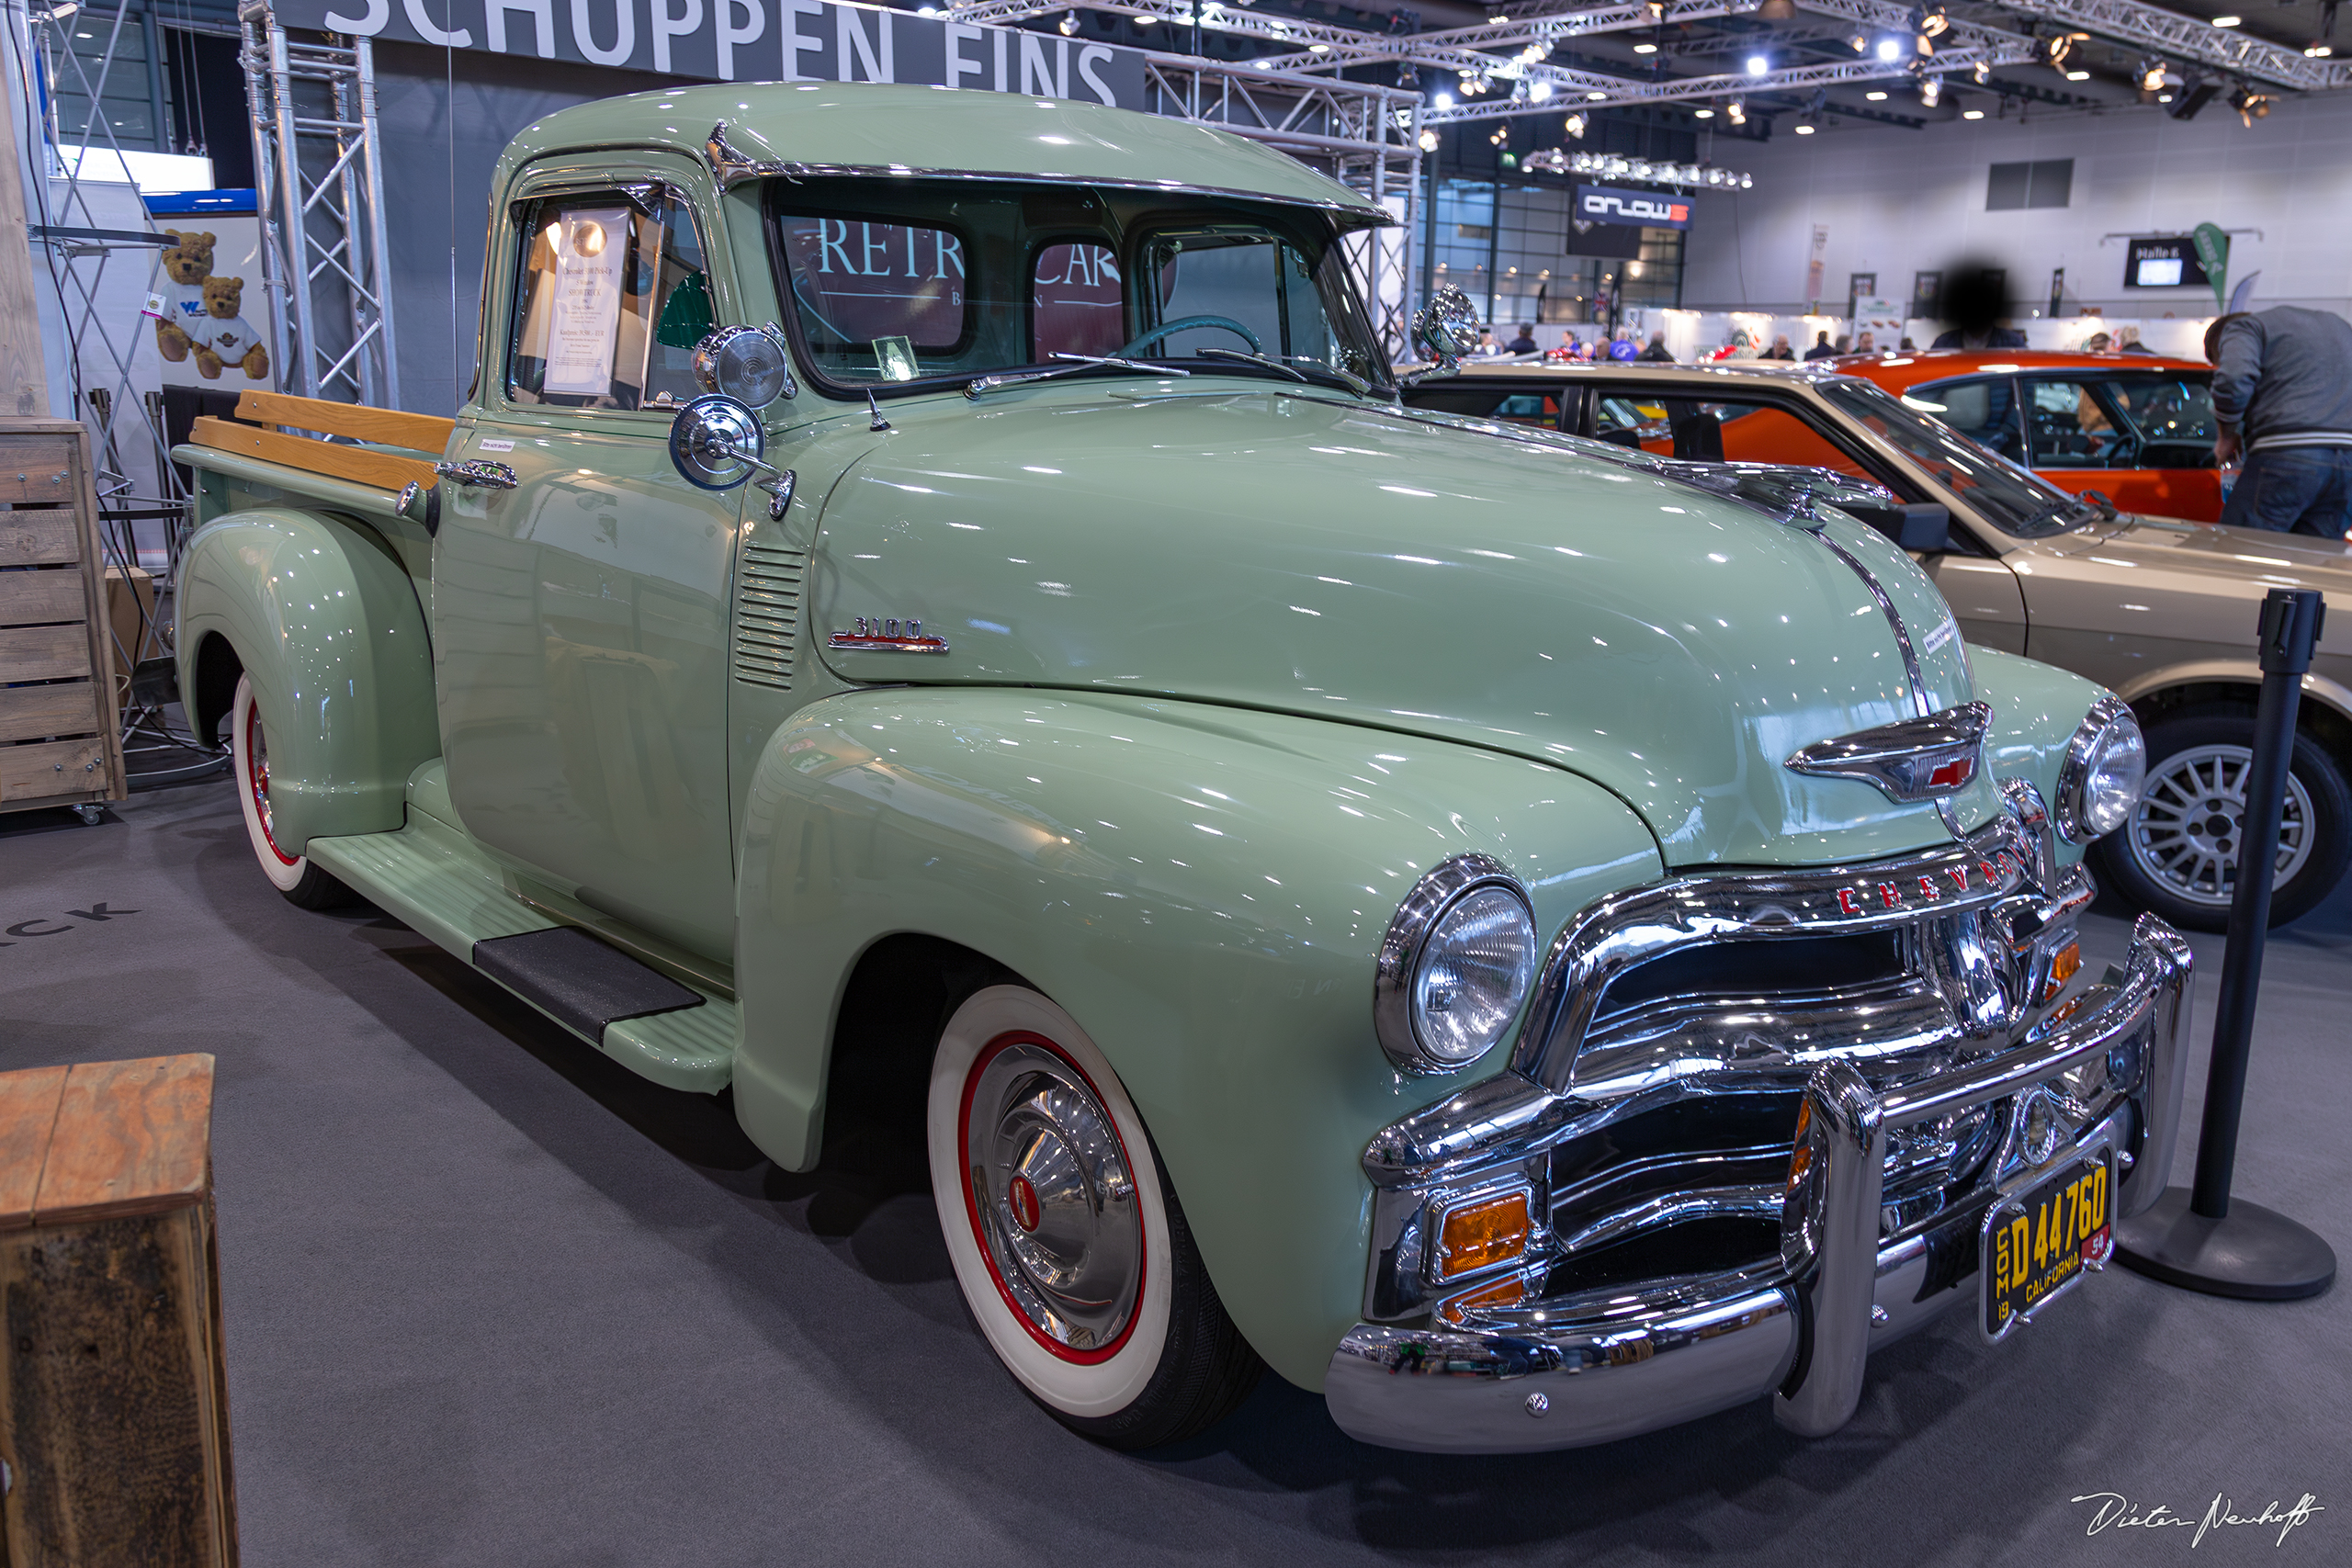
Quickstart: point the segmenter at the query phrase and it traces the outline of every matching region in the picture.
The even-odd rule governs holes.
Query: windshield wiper
[[[1371,385],[1351,373],[1306,355],[1277,356],[1217,347],[1196,350],[1196,356],[1245,361],[1284,373],[1304,383],[1313,384],[1319,380],[1331,380],[1360,396],[1369,394]],[[1312,370],[1303,370],[1293,361],[1304,361]]]
[[[1107,367],[1147,374],[1188,377],[1193,373],[1177,367],[1120,357],[1057,353],[1050,357],[1069,363],[1043,370],[983,376],[969,382],[965,390],[967,399],[977,399],[986,392],[1004,387],[1068,376],[1083,370]]]

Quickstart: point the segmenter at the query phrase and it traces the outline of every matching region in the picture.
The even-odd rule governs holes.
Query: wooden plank
[[[88,636],[85,627],[63,626],[0,630],[0,682],[30,682],[89,677],[92,672]]]
[[[11,172],[11,177],[0,183],[0,235],[11,236],[11,243],[0,246],[0,414],[41,417],[50,413],[36,271],[29,246],[17,240],[28,232],[22,182],[13,175],[23,167],[14,113],[0,118],[0,164]]]
[[[0,502],[50,506],[72,506],[78,489],[73,468],[71,444],[50,434],[26,435],[0,434]]]
[[[209,1127],[215,1058],[198,1054],[121,1062],[75,1065],[69,1070],[35,1204],[35,1224],[44,1226],[157,1212],[200,1202],[208,1190]]]
[[[46,623],[85,620],[87,613],[86,592],[81,572],[67,570],[26,570],[0,572],[0,626],[17,626]]]
[[[251,389],[243,392],[237,409],[237,418],[264,423],[336,434],[439,455],[447,450],[456,426],[455,419]]]
[[[12,806],[53,797],[85,798],[94,795],[106,796],[110,782],[106,773],[107,749],[104,738],[83,740],[64,740],[37,744],[0,747],[0,804]],[[72,628],[78,636],[83,628]]]
[[[191,435],[192,443],[395,492],[412,481],[430,486],[437,478],[429,461],[408,458],[257,429],[207,416],[196,419]]]
[[[58,1065],[0,1074],[0,1232],[31,1224],[40,1178],[69,1068]]]
[[[67,682],[0,688],[0,743],[94,734],[98,730],[97,686],[86,680]]]
[[[81,558],[78,524],[74,513],[69,509],[24,509],[0,512],[0,567],[74,564]]]

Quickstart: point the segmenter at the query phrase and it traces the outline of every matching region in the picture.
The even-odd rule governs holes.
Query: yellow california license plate
[[[1983,1332],[1996,1340],[2093,1269],[2103,1266],[2112,1248],[2111,1221],[2115,1181],[2109,1150],[2071,1162],[1992,1209],[1982,1235]]]

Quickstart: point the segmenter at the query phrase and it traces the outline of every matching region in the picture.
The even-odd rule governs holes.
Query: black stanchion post
[[[2280,829],[2303,672],[2308,671],[2325,610],[2317,591],[2273,589],[2262,605],[2259,649],[2263,674],[2239,840],[2241,867],[2234,886],[2193,1188],[2170,1187],[2151,1208],[2116,1226],[2118,1261],[2160,1280],[2204,1292],[2246,1299],[2286,1300],[2317,1295],[2333,1282],[2337,1264],[2329,1245],[2303,1226],[2265,1207],[2232,1198],[2231,1190]]]

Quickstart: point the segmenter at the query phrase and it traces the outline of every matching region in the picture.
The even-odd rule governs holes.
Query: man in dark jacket
[[[1647,346],[1639,355],[1640,361],[1650,362],[1675,363],[1675,357],[1666,345],[1664,332],[1653,332]]]
[[[1538,352],[1538,346],[1534,339],[1532,323],[1521,323],[1519,328],[1517,335],[1506,345],[1505,352],[1515,355],[1532,354]]]
[[[1835,357],[1838,352],[1831,344],[1828,333],[1824,331],[1817,333],[1815,344],[1807,350],[1803,358],[1808,362],[1815,360]]]
[[[2260,312],[2225,314],[2206,330],[2205,355],[2213,365],[2212,399],[2219,430],[2215,456],[2224,465],[2244,453],[2245,467],[2223,509],[2223,525],[2343,538],[2352,522],[2352,325],[2335,313],[2282,306]]]

